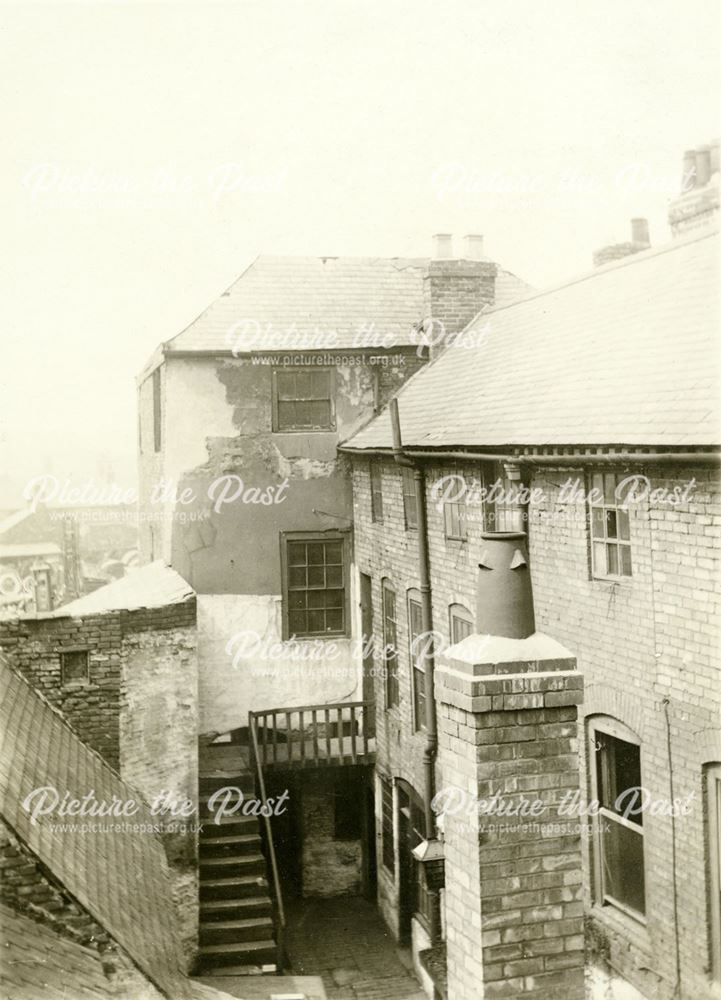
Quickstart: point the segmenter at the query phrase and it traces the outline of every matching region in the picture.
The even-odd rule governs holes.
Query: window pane
[[[607,571],[609,575],[618,575],[618,563],[617,546],[608,544],[606,547],[607,563],[608,564]]]
[[[293,428],[296,424],[296,404],[293,402],[287,402],[279,401],[278,406],[278,424],[280,429]]]
[[[343,630],[343,609],[334,610],[332,609],[326,612],[326,630],[336,632]]]
[[[307,555],[308,563],[314,565],[322,564],[324,561],[324,547],[323,543],[312,543],[307,546]]]
[[[306,591],[302,590],[294,590],[289,593],[289,608],[293,610],[305,610],[308,595]]]
[[[312,384],[311,395],[313,399],[330,399],[330,372],[326,371],[316,371],[312,373]]]
[[[470,622],[456,616],[453,616],[452,621],[452,642],[455,643],[459,642],[466,637],[471,634],[472,626]]]
[[[325,551],[326,553],[325,560],[327,564],[342,565],[342,544],[339,542],[334,542],[332,543],[325,543]]]
[[[305,567],[289,567],[289,584],[290,588],[306,587],[306,571]]]
[[[616,511],[612,509],[608,509],[606,512],[606,529],[608,538],[617,538],[617,524]]]
[[[604,543],[595,542],[593,546],[593,564],[594,572],[598,575],[606,575],[607,571],[606,564],[605,547]]]
[[[287,400],[296,398],[295,393],[295,375],[291,372],[276,372],[276,383],[278,396],[279,400]]]
[[[325,574],[323,566],[309,566],[307,571],[308,587],[323,587],[325,584]]]
[[[597,732],[597,781],[600,804],[605,808],[619,814],[627,814],[626,818],[631,822],[642,825],[642,813],[627,815],[632,795],[623,795],[630,790],[641,788],[640,746],[602,732]]]
[[[288,549],[289,565],[304,565],[306,561],[306,547],[305,543],[290,542],[288,545]]]
[[[640,914],[645,914],[645,900],[643,850],[643,836],[641,832],[629,828],[607,816],[600,816],[599,820],[601,833],[602,857],[603,889],[604,896],[616,901]]]
[[[620,508],[617,513],[618,537],[624,540],[630,540],[630,533],[629,516],[628,511],[620,510]]]
[[[291,635],[296,634],[303,634],[307,633],[307,625],[305,613],[301,612],[289,612],[289,631]]]
[[[326,591],[319,589],[302,592],[307,599],[309,609],[321,609],[326,607]]]
[[[342,584],[342,567],[338,566],[328,566],[326,570],[326,583],[328,587],[340,587]]]
[[[603,476],[604,482],[604,500],[606,504],[614,505],[616,501],[615,495],[616,481],[616,476],[612,473],[608,473]]]
[[[604,512],[602,507],[594,507],[592,510],[592,536],[595,538],[604,538]]]
[[[312,633],[323,633],[325,630],[325,617],[322,611],[308,611],[308,630]]]
[[[325,591],[326,601],[326,607],[331,608],[341,608],[343,605],[343,591],[339,589],[330,589]]]
[[[627,576],[632,576],[631,557],[631,551],[630,546],[620,546],[621,562],[621,574]]]
[[[296,399],[303,400],[307,400],[311,398],[311,389],[312,381],[310,372],[299,372],[296,374],[295,387],[295,393]]]
[[[601,498],[603,497],[603,478],[602,474],[597,473],[592,475],[592,489],[596,492],[597,502],[601,502]]]

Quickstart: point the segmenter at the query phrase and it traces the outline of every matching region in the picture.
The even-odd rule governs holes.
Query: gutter
[[[426,841],[433,841],[437,838],[432,804],[435,793],[435,765],[438,749],[437,718],[434,688],[434,673],[435,665],[433,633],[432,598],[424,469],[403,449],[397,398],[393,397],[389,404],[393,438],[393,458],[397,464],[413,470],[418,524],[419,574],[419,588],[421,597],[422,629],[424,634],[423,657],[426,697],[426,739],[423,755],[424,779],[424,832]],[[430,937],[432,946],[438,941],[438,894],[434,892],[430,918]]]
[[[622,462],[637,462],[651,464],[682,463],[721,464],[721,453],[714,451],[696,451],[620,452],[597,454],[530,454],[526,452],[509,453],[440,449],[436,451],[417,449],[403,449],[403,454],[407,460],[404,464],[413,465],[415,459],[461,460],[474,461],[496,461],[533,466],[586,466],[596,464],[618,464]],[[396,450],[385,447],[361,448],[339,445],[338,451],[356,456],[391,455],[395,456]]]

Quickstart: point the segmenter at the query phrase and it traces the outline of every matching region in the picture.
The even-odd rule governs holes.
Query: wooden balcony
[[[375,760],[375,739],[372,735],[375,705],[367,702],[344,702],[328,705],[317,705],[288,708],[278,708],[249,713],[249,724],[255,736],[259,765],[265,769],[307,768],[334,765],[372,764]]]

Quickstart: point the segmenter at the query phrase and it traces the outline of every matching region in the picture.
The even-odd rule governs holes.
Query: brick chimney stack
[[[584,954],[581,835],[576,818],[566,817],[561,804],[580,789],[576,715],[583,698],[583,681],[571,652],[550,637],[535,630],[532,590],[523,533],[486,533],[480,557],[476,631],[437,656],[434,688],[438,702],[439,764],[451,806],[442,818],[443,837],[448,994],[454,1000],[522,996],[531,1000],[582,1000],[584,993]],[[480,807],[495,797],[503,804],[499,815]],[[535,803],[531,816],[511,812],[525,803]],[[459,795],[470,797],[471,808],[457,809]],[[437,810],[443,812],[443,790]]]
[[[483,257],[483,237],[475,234],[464,237],[464,257],[453,257],[453,237],[448,234],[436,234],[433,238],[433,254],[424,277],[424,320],[431,348],[431,356],[435,357],[448,346],[449,339],[464,329],[485,306],[494,305],[497,265]]]
[[[593,265],[598,267],[649,248],[650,242],[648,221],[644,218],[633,218],[631,222],[631,240],[624,242],[606,245],[593,253]]]
[[[679,196],[670,203],[668,211],[668,220],[673,236],[683,235],[688,232],[717,222],[721,208],[719,161],[720,140],[685,151],[683,158],[682,190]]]

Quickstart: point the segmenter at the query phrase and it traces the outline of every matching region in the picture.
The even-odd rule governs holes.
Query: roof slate
[[[102,924],[148,978],[172,998],[187,997],[188,984],[181,972],[182,958],[174,921],[174,912],[164,849],[157,834],[129,829],[88,832],[60,828],[64,824],[100,822],[109,825],[124,821],[112,818],[41,816],[34,823],[22,804],[32,790],[52,786],[60,795],[82,800],[91,790],[98,801],[132,800],[138,804],[137,812],[124,822],[152,826],[156,819],[137,794],[101,758],[77,737],[62,717],[18,674],[0,661],[0,812],[19,838],[97,921]]]
[[[719,350],[719,233],[708,232],[628,257],[565,284],[480,315],[466,330],[474,347],[451,347],[407,382],[398,396],[403,445],[420,448],[589,445],[669,446],[718,445],[721,441]],[[357,449],[386,448],[393,444],[387,409],[345,443]]]
[[[423,277],[429,260],[421,258],[312,257],[260,256],[227,290],[184,330],[166,344],[166,353],[208,351],[299,350],[414,345],[414,326],[424,318]],[[499,268],[498,302],[516,298],[529,288],[519,278]],[[387,338],[386,343],[362,342],[364,327],[369,337]]]

